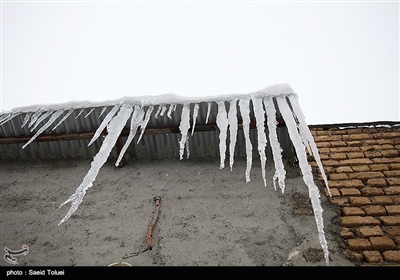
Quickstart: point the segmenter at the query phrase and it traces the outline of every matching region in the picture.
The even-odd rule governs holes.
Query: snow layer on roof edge
[[[174,94],[164,94],[156,96],[149,96],[125,97],[115,100],[111,100],[99,102],[83,101],[72,101],[64,103],[54,104],[40,104],[16,108],[6,111],[0,113],[0,116],[12,113],[21,113],[34,112],[40,110],[46,111],[50,110],[69,109],[76,109],[98,107],[119,105],[126,104],[146,106],[153,105],[180,104],[185,104],[206,102],[215,101],[224,101],[242,98],[250,97],[250,95],[254,95],[255,97],[276,96],[294,94],[292,95],[297,95],[293,90],[289,84],[285,83],[283,84],[278,84],[272,85],[260,90],[246,94],[224,94],[212,96],[192,97],[185,97]]]

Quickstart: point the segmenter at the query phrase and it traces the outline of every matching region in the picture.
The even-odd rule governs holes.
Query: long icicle
[[[132,106],[125,104],[123,104],[118,114],[110,121],[108,134],[106,136],[99,151],[94,158],[91,164],[91,167],[80,185],[76,190],[74,194],[69,197],[65,202],[60,205],[60,207],[70,202],[72,202],[71,206],[68,212],[62,220],[57,224],[60,225],[69,219],[69,218],[76,210],[82,201],[86,193],[87,189],[91,187],[101,167],[103,166],[115,145],[120,134],[130,116],[132,112]]]
[[[285,96],[280,96],[276,98],[281,113],[284,119],[287,126],[290,138],[294,146],[299,161],[299,165],[303,175],[303,179],[307,186],[309,191],[309,197],[310,197],[318,230],[319,240],[324,253],[326,263],[329,264],[329,254],[327,242],[325,237],[322,212],[323,212],[319,199],[320,195],[317,187],[314,182],[311,167],[308,162],[306,153],[305,148],[297,129],[297,125],[293,117],[292,111],[287,103]]]
[[[115,164],[116,167],[118,167],[121,160],[127,149],[134,138],[136,134],[138,129],[143,123],[144,114],[144,110],[139,106],[135,105],[133,113],[131,118],[130,131],[127,139],[123,147],[122,148],[117,160]]]
[[[139,137],[137,143],[139,143],[144,134],[146,127],[150,119],[151,114],[154,109],[154,106],[152,105],[150,105],[147,110],[146,113],[145,117],[141,126],[141,132]]]
[[[191,135],[193,136],[194,131],[196,123],[196,120],[198,115],[199,105],[196,103],[194,106],[192,120],[193,118],[192,124],[192,128]]]
[[[222,169],[225,167],[226,147],[227,134],[228,124],[228,119],[226,110],[225,105],[225,101],[217,101],[218,109],[218,111],[216,119],[216,123],[220,131],[219,136],[219,140],[220,162],[220,169]]]
[[[274,163],[275,169],[275,173],[273,179],[274,188],[276,191],[276,179],[283,194],[284,193],[285,187],[285,181],[286,173],[283,162],[282,158],[282,154],[281,154],[283,150],[280,145],[277,134],[277,128],[276,111],[273,100],[272,96],[266,96],[263,101],[264,101],[264,105],[267,117],[267,123],[269,134],[269,140],[272,152]]]
[[[266,183],[266,159],[267,161],[265,150],[267,144],[267,140],[265,132],[265,113],[263,107],[262,99],[253,95],[251,98],[252,98],[253,108],[256,120],[257,134],[258,150],[260,157],[262,176],[265,188],[267,186]]]
[[[188,104],[183,104],[182,112],[181,115],[181,119],[179,127],[179,129],[181,133],[181,140],[179,141],[180,149],[180,160],[184,159],[183,158],[183,157],[185,146],[186,144],[188,147],[187,137],[188,131],[190,127],[190,108]]]
[[[234,99],[230,101],[230,105],[228,115],[228,121],[230,133],[229,156],[230,154],[230,168],[232,172],[234,161],[234,157],[235,149],[237,138],[238,123],[237,118],[237,99]]]
[[[100,136],[104,129],[110,121],[114,116],[120,107],[120,105],[115,105],[112,109],[107,115],[104,119],[101,124],[96,131],[94,135],[90,141],[88,145],[89,146]]]
[[[252,165],[252,144],[250,138],[250,113],[249,104],[250,100],[248,99],[240,99],[239,101],[239,105],[243,122],[243,131],[245,139],[246,155],[246,171],[245,175],[246,179],[246,182],[250,182],[250,173]]]
[[[332,196],[330,190],[325,172],[318,152],[318,149],[315,142],[313,137],[305,121],[305,118],[298,102],[297,97],[298,96],[290,95],[288,97],[293,109],[293,110],[297,117],[299,122],[300,128],[302,129],[304,137],[311,149],[313,155],[316,161],[324,181],[327,189],[330,196]]]

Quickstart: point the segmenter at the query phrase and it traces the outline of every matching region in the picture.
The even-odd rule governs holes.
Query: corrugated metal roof
[[[24,143],[16,143],[0,144],[0,151],[1,159],[14,159],[19,158],[26,159],[37,158],[41,159],[75,157],[92,158],[99,150],[103,141],[103,137],[99,137],[92,145],[88,146],[90,139],[37,142],[33,142],[23,149]],[[53,130],[61,118],[69,113],[69,109],[65,107],[65,112],[48,128],[42,132],[42,135],[66,134],[96,131],[115,104],[107,104],[99,106],[91,106],[83,108],[73,108],[71,114],[58,126]],[[139,143],[137,143],[138,133],[127,151],[133,158],[144,159],[179,158],[179,141],[181,137],[181,133],[167,133],[163,134],[145,134]],[[189,134],[190,157],[207,156],[219,156],[219,131],[198,131],[191,134],[191,128]],[[37,132],[39,128],[49,120],[50,115],[43,119],[41,124],[34,129],[27,124],[22,127],[25,119],[34,112],[22,112],[0,126],[0,138],[26,136],[30,136]],[[168,117],[169,105],[162,116],[159,107],[164,105],[155,105],[146,128],[179,127],[183,105],[178,103]],[[207,124],[215,124],[218,108],[215,101],[199,102],[198,114],[195,125],[206,124],[209,103],[211,105]],[[279,141],[282,145],[284,157],[292,157],[292,145],[286,127],[278,127],[277,131]],[[243,131],[238,130],[235,157],[245,157],[245,141]],[[251,129],[250,136],[253,146],[254,157],[258,157],[257,144],[257,129]],[[250,105],[250,120],[255,120],[253,109]],[[237,111],[238,122],[242,122],[239,105]],[[130,118],[125,125],[125,129],[130,130]],[[190,103],[190,109],[192,115],[195,103]],[[277,119],[282,118],[276,105]],[[122,144],[126,141],[127,136],[121,136]],[[115,148],[110,156],[117,157]],[[150,105],[142,106],[146,112]],[[229,109],[229,102],[225,101],[226,108]],[[191,115],[190,124],[193,120]]]

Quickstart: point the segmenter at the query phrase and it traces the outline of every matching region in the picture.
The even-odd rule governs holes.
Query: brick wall
[[[357,265],[367,266],[400,266],[400,127],[393,126],[389,127],[345,128],[334,127],[328,128],[310,127],[316,143],[328,181],[332,197],[326,192],[330,201],[339,207],[340,211],[342,230],[340,234],[344,245],[343,253]],[[309,161],[322,185],[324,183],[314,158],[310,157]]]

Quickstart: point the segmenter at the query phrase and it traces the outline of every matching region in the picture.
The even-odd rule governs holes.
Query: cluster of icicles
[[[283,194],[285,187],[285,177],[286,173],[281,155],[282,149],[278,141],[277,132],[276,110],[274,103],[275,99],[288,130],[289,135],[295,149],[304,181],[308,187],[310,197],[317,226],[319,240],[325,255],[325,262],[329,264],[329,254],[327,242],[325,238],[319,191],[314,182],[311,168],[307,160],[307,152],[315,158],[329,192],[327,180],[318,152],[317,148],[299,105],[296,94],[269,95],[265,94],[254,94],[223,100],[208,101],[206,124],[210,113],[211,102],[216,102],[218,107],[216,121],[219,131],[220,169],[224,168],[227,145],[227,134],[230,133],[229,154],[229,162],[231,171],[234,163],[234,153],[238,129],[237,108],[238,103],[243,124],[246,152],[246,169],[245,174],[246,182],[250,182],[250,173],[252,162],[252,145],[249,134],[250,130],[250,106],[253,105],[253,110],[256,122],[258,150],[260,157],[263,182],[266,187],[265,171],[267,158],[265,152],[268,139],[270,144],[275,168],[273,184],[276,191],[277,182]],[[99,151],[92,161],[90,169],[77,189],[60,207],[71,202],[71,206],[68,212],[58,225],[66,222],[76,210],[82,201],[86,192],[92,185],[100,169],[106,161],[127,121],[131,118],[129,135],[114,165],[118,166],[126,150],[140,128],[141,134],[136,142],[140,141],[156,104],[147,105],[147,111],[144,110],[144,103],[136,104],[123,99],[110,110],[96,131],[89,144],[90,146],[100,135],[106,127],[108,132]],[[39,135],[53,124],[57,119],[61,117],[60,121],[54,126],[53,130],[65,120],[71,114],[74,109],[41,109],[27,114],[21,126],[29,125],[33,132],[43,121],[44,123],[35,134],[23,147],[24,148],[32,142]],[[190,113],[190,103],[181,102],[182,110],[179,128],[181,133],[181,138],[179,142],[181,160],[185,154],[189,158],[189,128],[193,134],[198,113],[199,106],[197,102]],[[175,111],[177,103],[159,105],[154,117],[163,116],[167,111],[167,116],[171,119],[171,113]],[[16,111],[0,118],[0,126],[14,117],[20,112]],[[265,129],[265,121],[267,122],[269,140]],[[229,111],[226,110],[225,101],[229,102]],[[190,117],[192,112],[192,125],[190,123]],[[94,108],[85,116],[86,117],[92,112]],[[104,113],[107,106],[105,106],[102,113]]]

